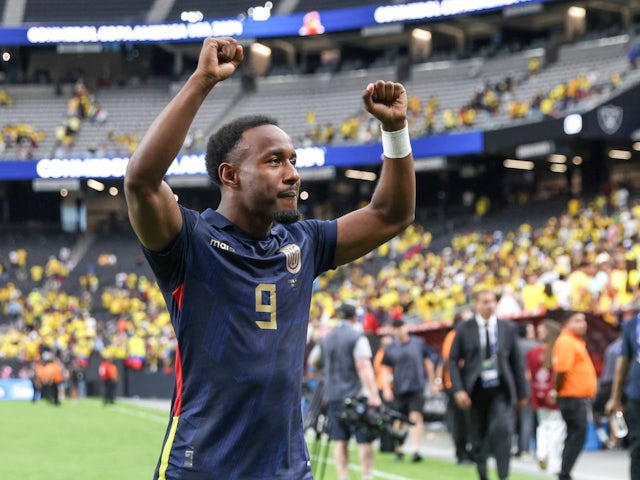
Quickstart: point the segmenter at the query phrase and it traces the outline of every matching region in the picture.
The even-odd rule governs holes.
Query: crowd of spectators
[[[86,367],[92,354],[96,353],[105,358],[121,359],[129,368],[155,370],[162,369],[171,370],[176,344],[163,299],[155,283],[136,273],[119,273],[110,285],[101,285],[98,275],[91,271],[79,278],[77,286],[67,285],[69,269],[65,261],[54,255],[43,266],[28,264],[28,251],[19,249],[11,251],[0,272],[0,305],[3,320],[0,338],[0,357],[14,358],[26,364],[40,359],[41,353],[46,350],[56,352],[58,357],[76,361]],[[29,291],[22,291],[17,284],[32,286]]]
[[[36,129],[31,123],[20,122],[16,123],[6,123],[2,128],[0,135],[0,153],[11,148],[15,151],[16,158],[21,159],[33,158],[33,153],[38,147],[41,142],[45,139],[46,135],[44,131]]]
[[[442,251],[436,252],[430,249],[431,235],[420,226],[415,225],[370,256],[343,270],[334,271],[320,278],[312,306],[312,318],[320,331],[330,325],[333,314],[332,305],[349,300],[356,303],[361,309],[365,330],[375,332],[377,326],[388,324],[394,319],[402,317],[412,323],[449,322],[468,305],[470,294],[477,285],[489,286],[501,294],[498,308],[501,315],[508,318],[539,316],[550,310],[581,310],[603,315],[606,321],[615,322],[619,312],[638,308],[640,304],[638,262],[640,258],[640,245],[637,241],[640,218],[640,204],[629,204],[629,192],[624,188],[618,188],[610,196],[600,195],[588,202],[571,199],[563,215],[550,217],[542,228],[536,229],[526,222],[511,231],[484,232],[476,230],[456,234]]]
[[[422,100],[418,95],[409,93],[408,121],[411,134],[416,137],[465,128],[474,127],[480,119],[489,119],[502,116],[511,120],[525,118],[536,119],[555,118],[578,106],[579,102],[604,92],[610,93],[619,87],[626,72],[613,72],[607,79],[599,80],[597,72],[582,73],[553,86],[546,92],[537,90],[531,98],[518,100],[518,86],[539,72],[538,66],[530,67],[527,72],[518,78],[510,73],[495,82],[485,81],[471,96],[469,100],[457,109],[451,107],[442,109],[436,95]],[[308,127],[301,141],[303,146],[338,143],[368,143],[379,140],[379,132],[366,112],[362,111],[342,121],[336,129],[333,123],[320,124],[316,120],[315,111],[309,110],[306,117]],[[441,122],[437,123],[440,115]]]
[[[6,123],[0,132],[0,154],[9,149],[15,149],[17,158],[22,159],[31,158],[33,151],[46,136],[45,132],[37,130],[31,123],[19,122],[17,123]],[[0,89],[0,108],[13,106],[14,101],[13,97],[4,89]]]
[[[497,308],[503,317],[543,315],[547,310],[572,309],[601,314],[612,323],[620,311],[640,308],[639,242],[640,203],[630,203],[627,190],[619,187],[609,198],[602,195],[584,203],[576,199],[570,201],[563,215],[549,218],[543,228],[535,229],[526,222],[510,231],[483,232],[479,230],[458,233],[442,251],[431,250],[431,234],[421,226],[414,225],[373,253],[353,264],[330,272],[317,279],[311,307],[311,336],[320,336],[333,326],[334,306],[349,300],[357,306],[366,332],[375,334],[378,328],[400,318],[417,325],[441,322],[448,325],[457,313],[467,308],[472,290],[479,285],[489,286],[502,294]],[[28,362],[37,359],[43,347],[86,361],[92,353],[123,360],[128,367],[171,371],[176,344],[163,299],[155,282],[139,272],[121,272],[112,279],[104,279],[99,273],[102,264],[117,265],[117,253],[101,255],[110,262],[96,261],[96,266],[77,280],[77,285],[69,285],[68,249],[51,257],[44,265],[30,264],[28,250],[18,249],[0,252],[0,356]]]
[[[0,107],[5,106],[9,106],[9,107],[13,105],[13,98],[9,95],[5,89],[0,89]]]
[[[72,87],[71,94],[67,103],[66,120],[55,128],[56,147],[55,157],[63,157],[73,149],[75,140],[81,128],[83,122],[87,121],[101,123],[105,122],[108,116],[106,111],[100,105],[82,80],[78,80]]]

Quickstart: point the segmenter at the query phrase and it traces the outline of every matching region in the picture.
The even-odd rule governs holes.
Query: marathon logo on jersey
[[[301,267],[301,250],[299,246],[295,244],[291,244],[284,247],[279,250],[280,252],[284,253],[286,260],[286,268],[291,274],[295,274],[299,272]]]
[[[623,107],[608,104],[601,107],[597,110],[597,120],[600,127],[603,132],[609,135],[616,133],[622,125],[623,115]]]
[[[212,238],[209,243],[212,247],[223,250],[231,252],[235,252],[235,249],[227,244],[214,238]]]

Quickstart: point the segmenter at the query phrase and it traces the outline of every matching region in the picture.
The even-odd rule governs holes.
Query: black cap
[[[349,319],[355,316],[356,314],[356,307],[353,305],[348,303],[344,303],[340,305],[336,311],[338,318],[345,319]]]

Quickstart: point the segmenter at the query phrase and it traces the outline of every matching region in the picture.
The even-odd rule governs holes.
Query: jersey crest
[[[279,251],[285,255],[287,271],[292,274],[295,274],[299,272],[301,267],[301,250],[299,246],[295,244],[291,244],[281,248]]]

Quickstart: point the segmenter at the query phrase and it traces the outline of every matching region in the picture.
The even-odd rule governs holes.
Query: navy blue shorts
[[[423,391],[416,391],[414,392],[409,392],[394,394],[393,408],[406,416],[409,416],[410,412],[418,412],[423,413],[425,398]]]

